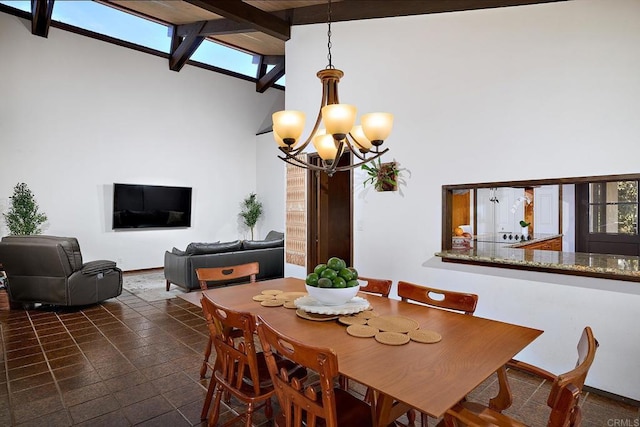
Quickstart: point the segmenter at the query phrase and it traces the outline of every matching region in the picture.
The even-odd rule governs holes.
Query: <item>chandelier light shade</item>
[[[361,117],[362,129],[367,139],[374,145],[380,145],[388,137],[391,132],[393,121],[393,115],[389,113],[370,113],[364,115]]]
[[[357,110],[356,106],[344,104],[330,104],[321,108],[322,119],[326,127],[326,133],[334,136],[337,141],[344,139],[354,126]]]
[[[272,115],[274,135],[277,135],[276,142],[279,138],[285,145],[283,146],[292,146],[300,137],[304,129],[305,119],[306,117],[304,113],[299,111],[288,111],[286,110],[277,112]]]
[[[317,76],[322,82],[322,96],[320,108],[313,128],[305,142],[300,142],[305,125],[305,114],[299,111],[285,110],[272,114],[274,139],[283,155],[278,158],[292,165],[306,169],[325,172],[331,177],[335,172],[350,170],[377,159],[389,150],[386,148],[381,151],[380,147],[390,134],[393,124],[393,115],[389,113],[369,113],[361,116],[361,125],[356,125],[357,106],[339,103],[338,84],[344,73],[331,64],[331,0],[328,1],[328,55],[329,63],[325,69],[318,71]],[[322,160],[321,166],[304,161],[301,155],[311,142]],[[349,165],[338,166],[340,157],[348,150],[357,159]],[[320,130],[321,121],[326,129]]]
[[[317,151],[319,156],[326,162],[331,163],[337,158],[338,151],[333,135],[329,134],[322,134],[316,135],[313,139],[313,144]]]

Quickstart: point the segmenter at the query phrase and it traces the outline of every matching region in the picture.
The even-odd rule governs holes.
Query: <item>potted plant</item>
[[[258,220],[263,212],[263,208],[262,203],[257,200],[255,193],[250,193],[244,200],[242,204],[242,209],[239,215],[241,216],[245,225],[250,228],[251,232],[251,240],[254,240],[254,228]]]
[[[374,160],[368,164],[364,164],[360,167],[367,172],[368,178],[362,183],[365,187],[368,183],[373,184],[375,189],[378,191],[396,191],[398,188],[398,177],[400,170],[398,166],[399,164],[395,161],[384,163],[378,157],[377,162]]]
[[[18,183],[14,188],[13,194],[10,198],[11,202],[8,212],[3,214],[6,223],[11,235],[23,235],[40,234],[42,231],[41,225],[47,221],[47,215],[39,211],[39,207],[32,192],[25,183]]]
[[[528,236],[529,232],[529,228],[530,223],[523,220],[522,219],[519,223],[522,228],[521,231],[523,236]]]

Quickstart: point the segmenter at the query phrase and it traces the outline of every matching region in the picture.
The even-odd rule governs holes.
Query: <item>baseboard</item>
[[[627,404],[633,406],[640,407],[640,401],[627,397],[619,395],[585,385],[583,387],[583,391],[587,391],[587,392],[602,396],[609,399]]]
[[[147,268],[143,269],[131,270],[123,271],[123,274],[127,275],[128,274],[133,274],[148,273],[159,272],[163,271],[164,267],[155,267],[153,268]]]

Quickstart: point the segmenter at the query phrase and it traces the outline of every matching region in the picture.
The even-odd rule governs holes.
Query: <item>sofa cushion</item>
[[[186,252],[179,249],[175,247],[173,247],[171,251],[171,253],[179,256],[183,256],[186,255]]]
[[[187,247],[185,252],[188,255],[214,254],[219,253],[230,252],[240,250],[242,246],[242,242],[239,240],[230,242],[214,243],[190,243]]]
[[[284,239],[280,239],[276,240],[244,240],[242,243],[242,248],[246,250],[255,249],[261,249],[281,247],[284,246]]]
[[[276,230],[271,230],[267,235],[264,240],[277,240],[284,239],[284,233],[275,231]]]

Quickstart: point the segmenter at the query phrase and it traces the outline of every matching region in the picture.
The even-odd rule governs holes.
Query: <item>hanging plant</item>
[[[244,223],[251,231],[251,240],[254,240],[254,228],[258,220],[261,216],[263,212],[263,208],[262,203],[257,200],[255,193],[250,193],[244,200],[242,205],[242,209],[239,215],[242,217]]]
[[[43,213],[39,212],[39,207],[32,192],[25,183],[19,183],[14,188],[13,196],[10,196],[11,204],[8,212],[3,214],[6,223],[11,235],[22,235],[41,234],[42,230],[41,225],[47,221],[47,216]]]
[[[368,164],[364,164],[360,167],[367,172],[368,178],[362,183],[365,187],[368,183],[372,184],[377,191],[396,191],[398,188],[398,177],[400,170],[398,167],[398,163],[394,161],[392,162],[382,163],[379,158],[373,161]]]

